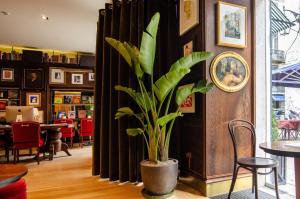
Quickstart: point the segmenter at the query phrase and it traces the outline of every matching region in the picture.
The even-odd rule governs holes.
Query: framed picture
[[[222,53],[215,57],[215,58],[212,62],[210,69],[210,74],[212,79],[216,86],[222,90],[229,92],[235,92],[242,89],[247,83],[250,75],[250,70],[248,65],[244,58],[238,54],[234,52],[228,51],[230,52],[226,52]]]
[[[227,3],[219,1],[218,4],[217,25],[218,29],[217,38],[217,44],[221,46],[226,46],[240,48],[245,48],[247,44],[246,37],[247,39],[247,8],[243,6]]]
[[[7,91],[7,97],[10,99],[18,99],[19,97],[19,90],[15,90],[11,89]]]
[[[186,99],[181,105],[179,108],[179,112],[180,111],[183,113],[195,113],[195,95],[194,93],[192,94],[186,98]],[[193,84],[189,84],[182,86],[178,87],[178,89],[181,89],[187,86],[193,86]]]
[[[13,82],[14,80],[14,69],[12,68],[2,68],[1,71],[1,81],[8,81]]]
[[[88,73],[88,80],[90,81],[94,81],[94,73]]]
[[[72,82],[70,83],[75,84],[83,84],[83,74],[72,74]]]
[[[26,93],[26,106],[30,106],[39,107],[41,106],[41,93]]]
[[[68,118],[73,119],[77,118],[76,117],[76,112],[74,111],[70,111],[66,112],[68,113]]]
[[[199,0],[180,0],[179,13],[179,35],[183,35],[186,32],[195,26],[199,23]]]
[[[50,68],[49,81],[50,84],[65,84],[65,73],[63,69],[57,68]]]
[[[24,89],[43,89],[44,87],[44,74],[43,69],[24,69]]]
[[[186,56],[192,53],[193,51],[193,41],[191,41],[187,43],[183,46],[183,55]]]

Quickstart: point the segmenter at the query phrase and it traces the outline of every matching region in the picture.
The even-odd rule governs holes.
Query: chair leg
[[[19,162],[19,153],[20,155],[19,151],[20,152],[18,148],[17,150],[17,162]]]
[[[253,176],[254,174],[254,180],[255,178],[254,182],[255,180],[255,199],[258,199],[258,189],[257,176],[257,169],[254,169]]]
[[[70,137],[70,140],[71,144],[70,145],[72,149],[73,147],[73,137]]]
[[[274,170],[274,174],[275,184],[276,198],[279,199],[278,183],[278,182],[277,167],[275,167]]]
[[[231,195],[231,194],[233,191],[237,177],[238,173],[240,167],[238,165],[237,169],[235,164],[234,168],[233,173],[232,183],[231,184],[229,193],[227,198],[230,199]]]
[[[14,163],[15,165],[16,163],[16,153],[17,149],[13,149]]]
[[[83,148],[83,136],[81,136],[81,148]]]
[[[38,147],[37,152],[37,157],[36,155],[37,158],[37,162],[39,166],[40,162],[40,149]]]
[[[9,162],[9,148],[7,147],[5,147],[5,154],[7,161],[8,164]]]

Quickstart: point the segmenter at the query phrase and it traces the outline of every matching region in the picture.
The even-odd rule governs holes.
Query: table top
[[[27,167],[23,165],[11,164],[0,164],[0,188],[10,184],[17,181],[21,178],[26,175],[28,171]]]
[[[65,127],[73,127],[69,125],[71,124],[63,123],[59,123],[61,124],[40,124],[40,126],[42,130],[55,129]],[[11,130],[12,126],[10,125],[0,125],[0,130]]]
[[[262,149],[267,153],[279,156],[284,156],[289,157],[300,158],[300,141],[275,141],[271,143],[264,142],[266,143],[262,143],[258,146]]]

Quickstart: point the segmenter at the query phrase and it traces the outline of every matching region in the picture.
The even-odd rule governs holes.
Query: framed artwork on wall
[[[83,84],[83,74],[72,74],[72,76],[71,83],[74,84]]]
[[[5,81],[14,82],[14,69],[12,68],[2,68],[1,71],[1,81]]]
[[[193,41],[191,41],[187,43],[183,46],[183,56],[186,56],[192,53],[193,51]]]
[[[65,84],[65,73],[63,69],[57,68],[50,68],[49,71],[50,75],[49,73],[49,83],[52,84]]]
[[[212,62],[210,69],[210,74],[213,81],[218,88],[227,92],[235,92],[241,90],[247,83],[249,79],[250,74],[250,70],[248,65],[244,58],[238,54],[234,52],[229,51],[220,54],[216,56]]]
[[[179,4],[179,34],[180,36],[195,26],[199,23],[199,0],[180,0]]]
[[[7,91],[7,95],[8,99],[18,99],[19,97],[19,90],[15,89],[10,89]]]
[[[41,93],[26,93],[26,106],[30,106],[39,107],[41,106]]]
[[[88,73],[88,80],[90,81],[94,81],[94,73]]]
[[[195,113],[195,93],[192,94],[186,98],[186,99],[181,105],[179,108],[179,112],[180,111],[183,113]],[[185,85],[178,87],[179,90],[187,86],[189,86],[193,87],[194,84],[189,84]]]
[[[23,82],[24,89],[43,89],[44,87],[44,73],[43,69],[24,69],[24,84]]]
[[[217,20],[217,25],[218,29],[217,36],[217,44],[221,46],[224,46],[240,48],[245,48],[247,44],[247,8],[243,6],[227,3],[219,1],[218,3]]]

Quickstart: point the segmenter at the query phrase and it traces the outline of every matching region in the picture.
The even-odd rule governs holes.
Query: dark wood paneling
[[[254,75],[253,76],[252,49],[252,34],[253,30],[252,25],[252,1],[248,0],[226,0],[226,2],[242,5],[247,7],[247,48],[241,49],[217,46],[216,41],[216,7],[217,0],[206,0],[205,10],[206,14],[205,23],[206,21],[206,50],[214,52],[217,55],[225,51],[233,51],[240,54],[247,62],[249,64],[251,73],[250,80],[246,86],[240,91],[233,93],[227,93],[221,90],[216,87],[206,95],[206,103],[205,110],[206,108],[205,137],[206,140],[205,147],[206,152],[205,157],[205,171],[204,175],[206,179],[222,176],[231,175],[233,166],[233,151],[232,144],[227,127],[228,120],[229,121],[236,118],[253,121],[252,115],[253,109],[252,97],[253,93],[253,87],[252,83]],[[208,60],[206,67],[206,77],[210,80],[209,69],[211,60]]]

